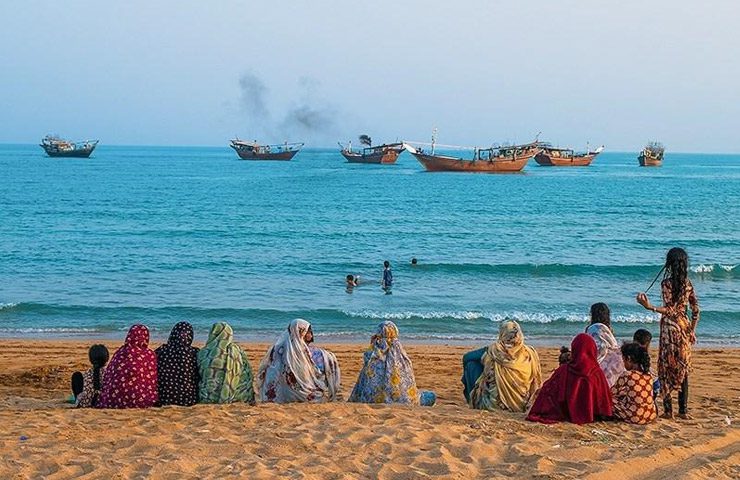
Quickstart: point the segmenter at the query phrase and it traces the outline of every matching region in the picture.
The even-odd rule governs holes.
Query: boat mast
[[[434,155],[438,129],[435,126],[433,129],[431,143],[431,155]]]

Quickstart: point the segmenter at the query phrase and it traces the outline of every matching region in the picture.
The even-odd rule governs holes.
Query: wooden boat
[[[576,152],[572,149],[564,149],[552,147],[548,144],[540,144],[543,150],[535,156],[535,161],[542,166],[589,166],[597,156],[604,150],[604,145],[593,151],[583,152]]]
[[[362,134],[359,138],[361,143],[366,146],[359,151],[353,151],[351,141],[346,148],[341,143],[339,144],[342,148],[341,153],[347,161],[349,163],[380,164],[394,164],[400,155],[405,149],[404,143],[395,143],[372,146],[370,137]]]
[[[473,159],[466,159],[445,155],[439,155],[434,153],[435,146],[433,142],[431,152],[427,153],[410,145],[405,144],[405,148],[430,172],[440,172],[444,171],[453,172],[507,173],[520,172],[529,160],[542,150],[537,142],[528,144],[486,148],[474,148]]]
[[[664,153],[664,146],[658,142],[650,142],[644,148],[638,157],[639,166],[661,166],[663,161]]]
[[[79,142],[71,142],[52,135],[48,135],[42,141],[40,145],[49,157],[63,157],[88,158],[91,154],[99,142],[98,140]]]
[[[302,143],[289,143],[269,145],[260,145],[256,142],[247,142],[237,139],[233,139],[230,145],[236,152],[241,159],[246,160],[264,160],[287,161],[291,160],[300,150],[304,144]]]

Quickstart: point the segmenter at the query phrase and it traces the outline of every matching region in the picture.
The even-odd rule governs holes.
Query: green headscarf
[[[213,324],[206,345],[198,352],[198,365],[200,374],[199,393],[199,403],[222,403],[243,402],[254,403],[253,377],[252,370],[245,352],[240,346],[233,342],[233,330],[225,321]]]

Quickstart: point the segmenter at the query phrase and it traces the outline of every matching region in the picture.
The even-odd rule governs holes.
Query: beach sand
[[[407,345],[420,388],[435,390],[439,403],[432,408],[348,404],[344,402],[320,405],[201,405],[190,408],[164,408],[125,411],[77,410],[64,403],[72,371],[87,368],[87,347],[93,342],[74,340],[42,341],[0,339],[0,478],[148,478],[179,479],[245,477],[251,478],[394,479],[435,478],[569,478],[616,479],[649,478],[740,478],[740,349],[698,349],[695,354],[690,397],[691,421],[659,421],[646,427],[608,421],[579,427],[568,423],[548,426],[526,422],[521,414],[473,411],[465,406],[461,391],[461,355],[469,348],[433,345]],[[344,398],[355,384],[364,344],[327,346],[336,353],[342,369]],[[556,348],[540,348],[546,376],[557,366]],[[245,344],[254,370],[268,345]]]

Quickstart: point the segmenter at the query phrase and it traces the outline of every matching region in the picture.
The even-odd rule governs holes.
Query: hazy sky
[[[562,145],[605,144],[609,150],[639,150],[648,139],[662,140],[671,151],[740,151],[740,2],[736,0],[624,0],[350,1],[72,1],[1,1],[0,10],[0,143],[33,143],[51,131],[74,139],[97,138],[109,144],[223,145],[236,134],[250,139],[307,141],[311,146],[331,145],[367,132],[376,140],[427,140],[437,126],[441,143],[473,145],[530,140],[541,130],[543,139]]]

